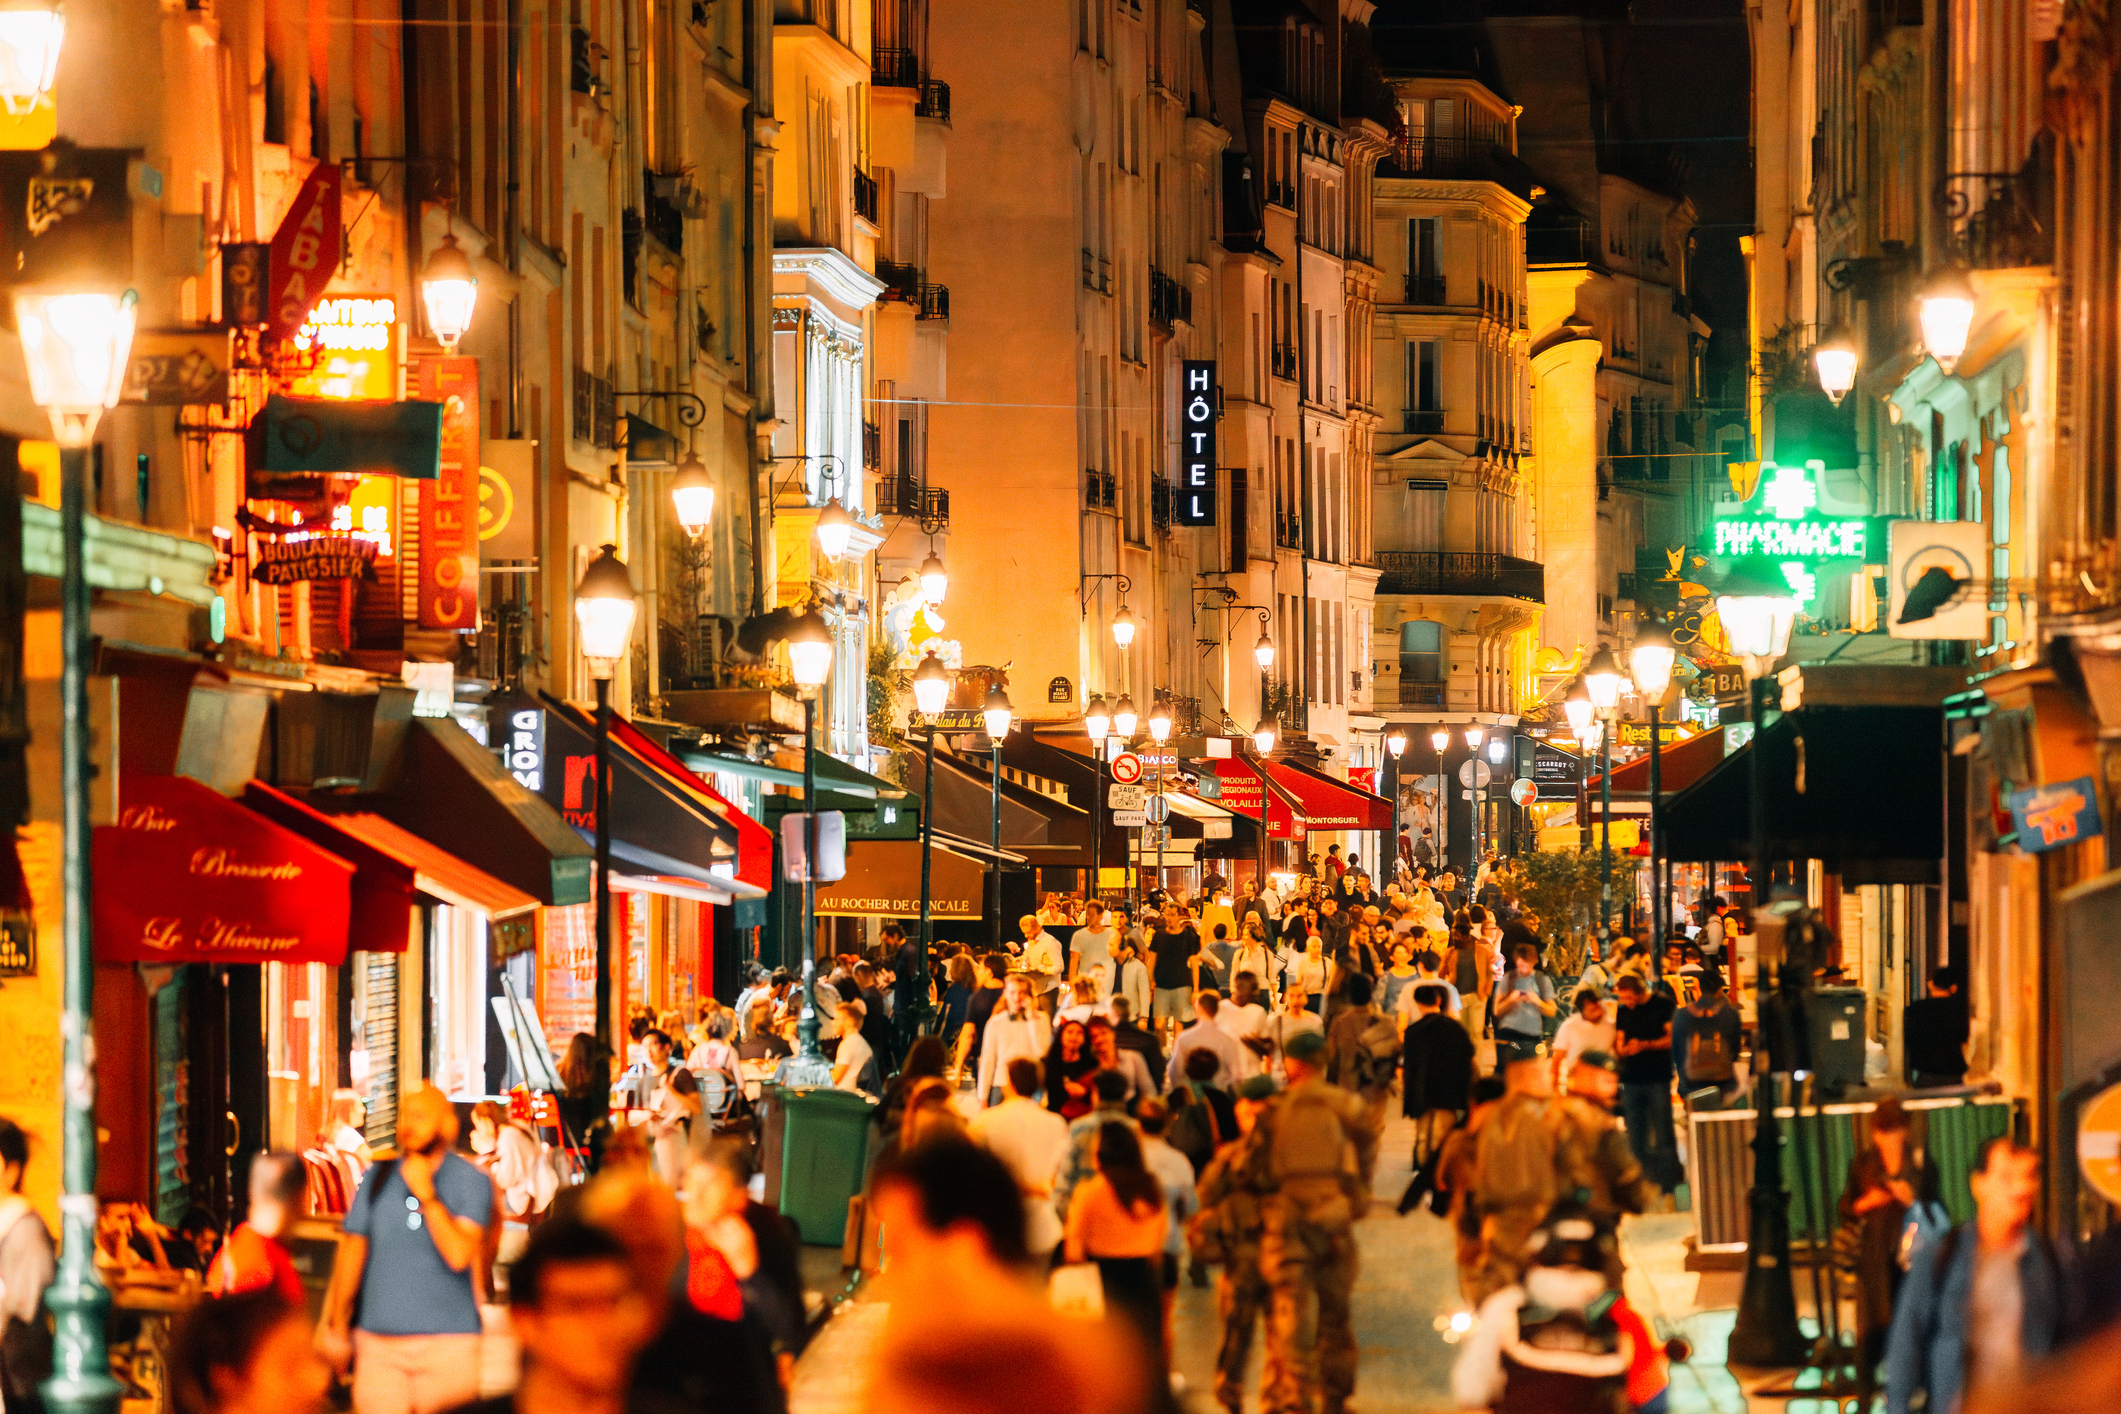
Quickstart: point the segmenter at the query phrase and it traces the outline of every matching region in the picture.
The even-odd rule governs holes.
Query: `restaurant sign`
[[[257,556],[251,577],[260,584],[282,585],[305,581],[350,579],[366,577],[373,568],[379,546],[374,539],[350,533],[292,535],[276,540],[260,536],[251,540]]]

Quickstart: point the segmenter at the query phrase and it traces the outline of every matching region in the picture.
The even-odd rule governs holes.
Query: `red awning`
[[[672,778],[708,809],[733,824],[738,832],[737,879],[768,892],[773,884],[773,832],[718,792],[701,777],[628,722],[613,713],[611,728],[614,738],[639,757]]]
[[[1293,762],[1268,760],[1266,766],[1270,776],[1300,802],[1309,831],[1331,830],[1388,831],[1394,826],[1391,802]]]
[[[1725,728],[1719,726],[1679,742],[1665,744],[1660,753],[1660,784],[1664,794],[1671,795],[1692,785],[1726,757]],[[1649,758],[1646,751],[1640,758],[1612,769],[1612,792],[1617,795],[1647,795],[1649,788]],[[1593,774],[1587,782],[1594,795],[1599,787],[1599,777]]]
[[[1278,779],[1263,777],[1251,759],[1225,758],[1213,762],[1221,790],[1216,803],[1236,813],[1258,821],[1263,793],[1268,807],[1268,835],[1270,839],[1299,840],[1304,839],[1309,823],[1301,803]]]
[[[94,952],[98,962],[318,962],[335,965],[344,960],[348,945],[352,864],[188,778],[127,772],[121,776],[118,822],[94,829]]]
[[[402,952],[408,949],[418,881],[412,863],[363,839],[304,802],[255,779],[246,785],[242,804],[251,811],[282,826],[353,865],[350,898],[349,947],[354,951]]]

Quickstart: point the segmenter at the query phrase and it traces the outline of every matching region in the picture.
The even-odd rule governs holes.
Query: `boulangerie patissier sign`
[[[128,773],[122,777],[117,821],[94,830],[94,952],[98,962],[342,962],[348,945],[352,864],[188,778]]]

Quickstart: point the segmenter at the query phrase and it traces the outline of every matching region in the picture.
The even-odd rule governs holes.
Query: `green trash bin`
[[[860,1093],[829,1088],[769,1087],[773,1104],[782,1113],[777,1210],[796,1224],[804,1245],[839,1246],[845,1237],[849,1200],[861,1192],[864,1182],[870,1122],[877,1103]]]

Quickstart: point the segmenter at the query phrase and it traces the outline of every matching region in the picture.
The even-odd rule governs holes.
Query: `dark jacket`
[[[1403,1113],[1414,1118],[1433,1110],[1465,1111],[1475,1074],[1475,1045],[1462,1025],[1439,1011],[1418,1019],[1406,1029],[1403,1044]]]
[[[1726,1077],[1721,1081],[1690,1077],[1686,1069],[1690,1038],[1695,1033],[1721,1033],[1725,1042],[1724,1053],[1735,1062],[1740,1050],[1742,1023],[1738,1010],[1725,997],[1723,1006],[1711,1010],[1707,1007],[1708,997],[1678,1009],[1672,1019],[1671,1054],[1684,1090],[1700,1085],[1731,1082],[1734,1077]]]
[[[1528,944],[1543,956],[1545,944],[1539,936],[1519,918],[1513,918],[1502,925],[1499,946],[1506,967],[1514,960],[1515,948],[1521,944]]]
[[[1918,1390],[1927,1394],[1926,1414],[1959,1414],[1962,1401],[1968,1333],[1967,1317],[1979,1240],[1972,1224],[1964,1224],[1917,1253],[1903,1285],[1890,1330],[1886,1360],[1888,1414],[1909,1414]],[[2018,1267],[2023,1293],[2021,1340],[2023,1357],[2030,1363],[2054,1349],[2064,1313],[2065,1281],[2053,1249],[2039,1232],[2029,1229]],[[1939,1253],[1948,1258],[1940,1271]]]

